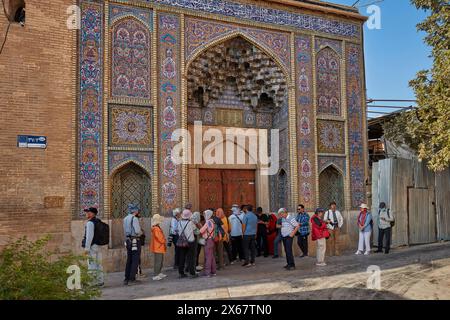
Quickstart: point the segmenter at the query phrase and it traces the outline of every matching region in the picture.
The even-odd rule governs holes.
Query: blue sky
[[[407,0],[386,0],[377,4],[381,9],[381,30],[369,30],[366,25],[364,29],[365,43],[366,78],[368,98],[377,99],[415,99],[414,92],[408,85],[409,80],[413,79],[419,70],[431,68],[432,61],[429,57],[430,49],[423,43],[424,33],[417,33],[416,24],[424,20],[426,13],[418,10]],[[357,0],[327,0],[331,2],[348,5],[352,5]],[[370,4],[378,0],[361,0],[359,5]],[[367,16],[367,7],[362,7],[359,12]]]

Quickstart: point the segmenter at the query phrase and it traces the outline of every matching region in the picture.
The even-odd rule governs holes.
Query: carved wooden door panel
[[[255,170],[222,170],[223,184],[223,194],[224,192],[223,209],[228,216],[230,214],[231,206],[234,204],[242,205],[243,204],[250,204],[256,207],[256,201]]]
[[[202,212],[209,208],[218,208],[222,206],[223,195],[221,170],[209,169],[199,169],[199,207]]]

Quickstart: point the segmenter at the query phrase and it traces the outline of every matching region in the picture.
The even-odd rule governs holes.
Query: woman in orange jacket
[[[167,276],[161,272],[163,265],[164,255],[166,252],[166,239],[164,234],[160,226],[164,220],[164,218],[158,214],[154,214],[151,221],[152,229],[151,227],[152,234],[152,238],[150,244],[150,250],[154,255],[154,276],[152,279],[156,281],[164,279]]]

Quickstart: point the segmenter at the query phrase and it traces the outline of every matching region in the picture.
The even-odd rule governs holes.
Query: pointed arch
[[[123,161],[116,164],[111,168],[110,169],[110,177],[113,177],[116,172],[120,170],[125,166],[131,164],[133,164],[140,167],[143,171],[144,170],[151,178],[152,174],[149,169],[150,168],[146,168],[145,164],[135,159],[127,159]]]
[[[336,170],[343,176],[345,176],[345,173],[342,168],[341,168],[333,162],[332,162],[330,163],[329,163],[322,168],[320,169],[319,174],[326,170],[327,168],[332,167]]]
[[[337,206],[341,210],[345,208],[344,189],[344,175],[342,171],[333,164],[330,164],[324,169],[320,172],[319,177],[319,205],[325,208],[328,208],[330,202],[336,202]]]
[[[132,203],[138,205],[143,216],[146,217],[150,216],[151,210],[151,177],[145,169],[135,161],[127,161],[122,165],[117,167],[111,174],[111,212],[112,218],[121,218],[125,216],[128,204]]]
[[[340,59],[342,59],[342,53],[338,52],[334,47],[328,44],[325,44],[327,45],[323,45],[318,51],[317,49],[317,54],[321,52],[321,51],[325,49],[329,49],[335,53],[339,58]]]
[[[287,67],[273,50],[253,38],[245,33],[239,30],[234,31],[230,32],[221,37],[215,39],[201,47],[195,50],[190,59],[186,63],[185,73],[184,76],[187,77],[189,68],[193,61],[204,52],[218,45],[227,41],[238,37],[242,38],[259,49],[273,60],[282,72],[288,84],[290,80],[290,72]]]
[[[148,21],[146,21],[140,17],[131,13],[126,13],[128,14],[122,14],[118,16],[117,16],[110,21],[111,31],[115,26],[116,24],[121,22],[123,20],[130,19],[134,19],[143,24],[150,32],[151,31],[151,27]]]

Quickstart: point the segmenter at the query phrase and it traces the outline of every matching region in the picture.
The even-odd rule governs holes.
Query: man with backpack
[[[236,262],[238,255],[241,262],[244,260],[244,256],[242,243],[243,239],[243,223],[244,213],[240,211],[239,205],[235,204],[231,207],[232,215],[230,215],[229,220],[231,228],[230,237],[231,235],[232,251],[232,262]]]
[[[392,227],[394,224],[395,219],[393,215],[390,210],[386,208],[386,203],[381,202],[379,206],[379,212],[378,219],[379,217],[378,225],[379,229],[378,238],[378,249],[375,253],[381,253],[383,248],[383,241],[386,237],[385,250],[385,254],[389,254],[391,242],[392,232]]]
[[[186,278],[185,269],[186,268],[190,274],[190,278],[194,278],[198,276],[195,269],[195,261],[194,257],[195,253],[196,239],[194,231],[197,227],[191,220],[192,212],[188,209],[184,209],[181,216],[181,219],[178,223],[177,232],[178,230],[178,239],[176,245],[179,249],[179,265],[178,269],[179,273],[179,278]]]
[[[86,216],[87,222],[85,226],[85,233],[82,242],[82,246],[89,257],[88,262],[88,271],[93,275],[96,280],[96,285],[100,286],[104,286],[103,269],[101,263],[101,255],[99,246],[102,245],[108,244],[109,240],[109,230],[108,225],[104,224],[101,220],[97,218],[98,210],[92,207],[84,210]],[[108,226],[105,229],[104,225]]]
[[[125,273],[124,285],[133,284],[137,283],[136,276],[138,269],[140,258],[142,245],[141,240],[142,230],[140,226],[138,217],[139,211],[139,206],[132,204],[128,204],[128,215],[124,218],[123,222],[124,232],[126,238],[125,243],[127,251],[127,260],[126,264]]]

